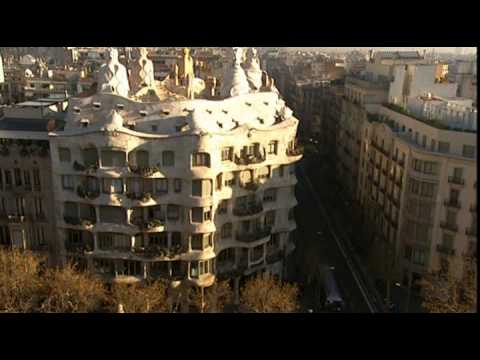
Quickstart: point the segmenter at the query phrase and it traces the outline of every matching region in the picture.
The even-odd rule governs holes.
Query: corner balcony
[[[240,206],[233,209],[233,215],[241,217],[255,215],[261,213],[263,210],[263,205],[260,201],[255,203],[250,203],[244,206]]]
[[[249,243],[257,241],[263,239],[267,237],[271,234],[271,229],[273,229],[269,226],[265,226],[265,227],[254,230],[256,231],[246,233],[238,232],[236,234],[236,240],[240,242],[247,243]]]
[[[304,154],[304,146],[303,146],[300,145],[293,148],[287,148],[286,153],[287,156],[292,157],[300,156]]]
[[[455,254],[455,250],[449,247],[445,247],[445,246],[439,244],[438,246],[437,244],[437,251],[442,254],[449,256],[454,256]]]
[[[440,227],[443,229],[448,230],[453,232],[457,232],[458,230],[458,225],[449,223],[445,221],[441,221],[443,222],[440,222]]]
[[[452,184],[463,186],[465,185],[465,180],[459,177],[452,176],[448,178],[448,181],[451,185]]]

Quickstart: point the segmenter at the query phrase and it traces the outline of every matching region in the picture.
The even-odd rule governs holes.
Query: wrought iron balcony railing
[[[263,204],[260,202],[256,202],[254,203],[250,203],[244,206],[239,206],[234,208],[232,213],[236,216],[245,216],[254,215],[259,213],[263,211]]]

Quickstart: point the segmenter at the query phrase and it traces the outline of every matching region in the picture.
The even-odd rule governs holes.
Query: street
[[[351,260],[344,255],[345,250],[339,245],[337,236],[330,221],[319,206],[307,178],[302,171],[302,164],[298,164],[297,169],[298,183],[296,189],[296,195],[299,204],[296,209],[297,232],[296,237],[296,249],[294,257],[297,279],[303,286],[304,291],[302,299],[302,308],[311,309],[315,312],[321,311],[321,302],[318,292],[321,285],[318,276],[318,264],[324,264],[334,267],[334,274],[342,296],[346,304],[345,312],[366,313],[376,312],[376,304],[366,301],[366,290],[359,285],[362,281],[352,270]]]

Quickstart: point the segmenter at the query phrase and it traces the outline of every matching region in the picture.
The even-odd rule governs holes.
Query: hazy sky
[[[334,50],[332,49],[345,50],[362,49],[364,50],[373,49],[368,47],[309,47],[311,48],[304,47],[294,48],[288,48],[291,49],[299,50],[318,49],[323,49]],[[416,50],[423,51],[424,49],[431,50],[432,47],[424,47],[426,48],[418,47],[373,47],[374,50]],[[455,52],[456,47],[433,47],[436,52]],[[472,53],[476,53],[476,47],[463,47],[463,54]]]

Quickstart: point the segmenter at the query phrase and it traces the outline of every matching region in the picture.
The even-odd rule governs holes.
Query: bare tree
[[[43,312],[54,313],[83,313],[104,311],[103,307],[106,300],[106,291],[101,281],[90,273],[84,272],[77,272],[73,265],[69,264],[61,269],[48,269],[42,279],[43,284],[42,288],[43,298],[39,311]]]
[[[33,312],[38,306],[40,299],[40,291],[42,284],[40,280],[39,273],[41,269],[41,259],[29,252],[21,252],[18,250],[0,250],[0,312]]]
[[[169,306],[167,294],[167,286],[165,282],[161,281],[148,282],[150,283],[129,285],[125,284],[115,284],[112,289],[111,310],[113,312],[122,307],[124,313],[164,313],[169,311]]]
[[[444,271],[435,271],[423,279],[419,284],[422,289],[422,306],[428,313],[458,313],[475,312],[477,304],[477,274],[476,270],[477,262],[476,257],[464,257],[463,276],[460,278],[456,276],[456,271],[458,271],[460,264],[459,260],[448,262],[448,270]]]
[[[251,311],[258,313],[287,313],[297,311],[298,307],[298,294],[299,292],[297,286],[287,283],[283,284],[271,275],[267,273],[263,275],[260,275],[247,281],[241,291],[240,298],[240,303]]]

